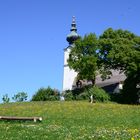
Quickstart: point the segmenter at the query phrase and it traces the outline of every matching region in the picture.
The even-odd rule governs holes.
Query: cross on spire
[[[69,31],[73,31],[77,32],[76,23],[75,16],[73,16],[72,19],[71,30]]]
[[[75,20],[75,16],[73,16],[72,19],[72,23],[76,23]]]

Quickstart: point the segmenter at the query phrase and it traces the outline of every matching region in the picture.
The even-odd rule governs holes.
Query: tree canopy
[[[104,67],[106,67],[110,69],[117,69],[123,72],[124,72],[127,77],[125,81],[124,80],[124,85],[123,92],[124,102],[131,103],[136,103],[140,95],[139,91],[140,89],[137,88],[137,86],[140,82],[140,37],[128,31],[119,29],[120,30],[114,30],[110,28],[104,32],[99,38],[100,53],[99,53],[102,57],[104,59],[102,59]]]
[[[19,92],[13,96],[12,99],[17,102],[21,102],[26,101],[28,96],[27,93],[23,92]]]
[[[77,72],[78,72],[78,79],[87,79],[92,80],[93,84],[95,81],[95,79],[97,67],[97,52],[96,54],[98,40],[96,36],[97,35],[90,33],[92,34],[86,35],[85,34],[84,38],[80,38],[76,41],[75,42],[75,47],[72,48],[70,53],[68,62],[69,66]]]
[[[102,59],[105,66],[114,69],[119,69],[125,72],[127,73],[125,74],[129,74],[130,71],[136,71],[139,69],[140,59],[140,37],[128,31],[119,29],[120,30],[114,30],[111,28],[109,28],[99,37],[100,53],[103,59]]]

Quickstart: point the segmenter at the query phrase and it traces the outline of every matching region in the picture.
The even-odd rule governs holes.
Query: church
[[[74,48],[74,41],[78,39],[79,37],[78,33],[77,32],[76,21],[74,16],[72,19],[71,29],[70,30],[70,34],[67,35],[66,39],[69,44],[67,45],[69,46],[64,49],[64,64],[63,81],[63,91],[68,90],[72,90],[76,88],[77,88],[78,85],[77,82],[80,82],[80,86],[81,84],[82,86],[91,84],[91,81],[83,80],[77,81],[77,72],[76,72],[72,69],[69,68],[67,61],[68,60],[70,51],[73,46]],[[112,77],[109,79],[102,81],[102,80],[100,76],[101,75],[97,75],[96,77],[95,84],[100,87],[101,87],[107,91],[107,92],[111,93],[116,92],[114,93],[118,93],[121,88],[122,90],[122,84],[126,77],[125,76],[122,72],[120,75],[119,71],[115,70],[112,70]]]
[[[69,68],[67,61],[68,60],[70,51],[73,46],[74,48],[74,41],[78,39],[79,37],[78,33],[77,35],[77,30],[76,26],[75,17],[73,17],[70,31],[71,31],[69,35],[68,33],[66,40],[67,40],[69,44],[68,47],[67,46],[64,50],[64,67],[63,82],[63,91],[68,90],[72,90],[74,85],[74,82],[76,78],[77,74],[74,70]]]

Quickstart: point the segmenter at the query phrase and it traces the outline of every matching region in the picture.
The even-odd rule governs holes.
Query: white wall
[[[67,90],[71,90],[72,88],[73,83],[75,78],[77,75],[77,74],[74,70],[70,69],[68,65],[67,60],[69,58],[70,48],[66,48],[68,49],[65,49],[64,54],[64,67],[63,82],[63,91]]]

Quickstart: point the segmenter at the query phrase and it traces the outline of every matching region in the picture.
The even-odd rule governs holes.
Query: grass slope
[[[130,105],[122,105],[109,103],[103,104],[100,103],[92,104],[83,101],[79,102],[34,102],[20,103],[0,104],[0,116],[39,116],[43,117],[43,123],[25,122],[10,122],[0,121],[0,140],[47,140],[91,140],[89,139],[98,140],[140,140],[140,106]]]

